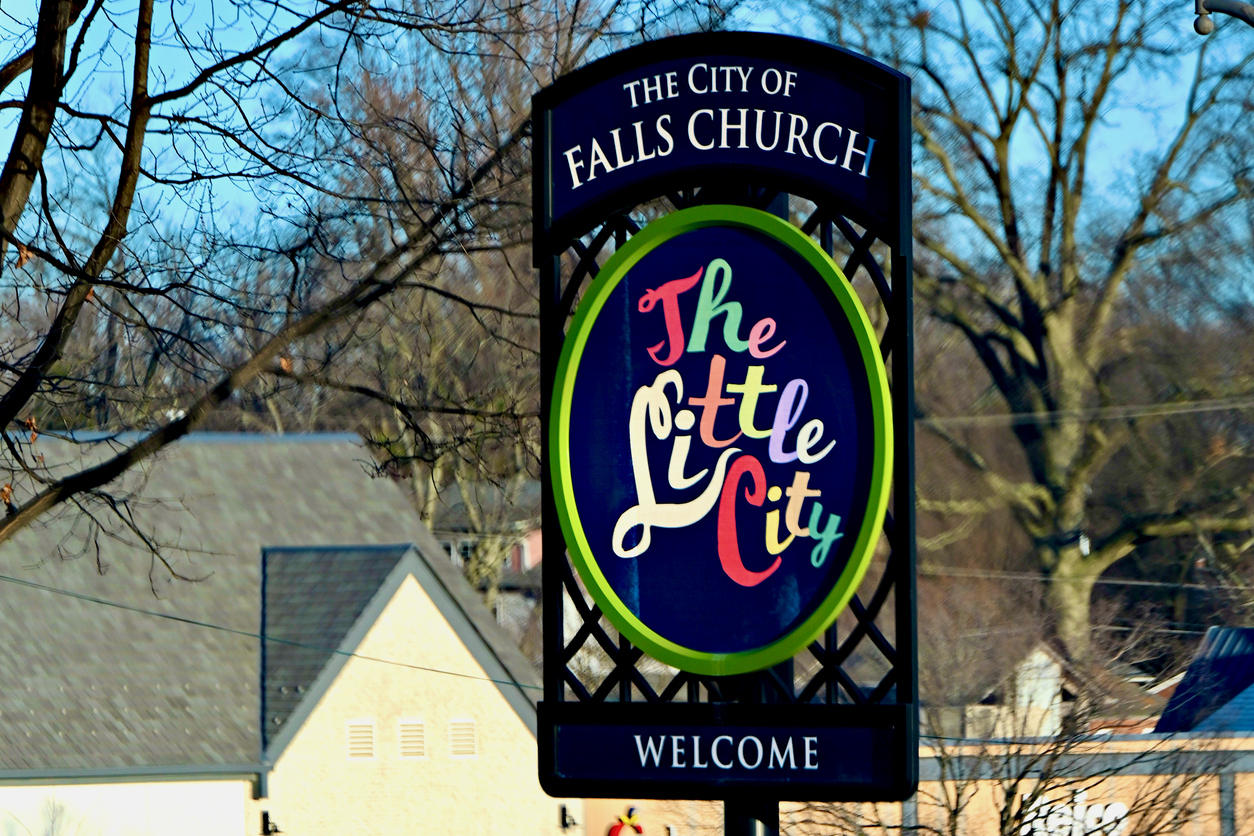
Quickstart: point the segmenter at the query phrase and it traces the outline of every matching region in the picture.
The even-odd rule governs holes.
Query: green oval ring
[[[725,676],[761,670],[790,658],[821,636],[848,603],[868,569],[887,508],[893,457],[893,435],[890,393],[883,360],[867,314],[837,265],[810,237],[786,221],[762,211],[740,206],[710,205],[677,211],[647,226],[624,245],[604,265],[582,299],[564,342],[557,366],[550,416],[550,469],[559,520],[571,558],[594,600],[613,625],[626,637],[654,658],[678,669],[700,675]],[[782,243],[801,255],[823,278],[851,324],[866,369],[872,406],[873,464],[867,508],[847,565],[827,596],[800,625],[768,645],[733,653],[709,653],[690,649],[658,635],[624,605],[601,572],[581,524],[571,478],[569,452],[569,415],[579,364],[591,329],[609,296],[630,270],[655,247],[681,234],[710,226],[725,226],[753,230]]]

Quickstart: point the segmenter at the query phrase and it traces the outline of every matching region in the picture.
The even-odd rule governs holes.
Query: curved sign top
[[[625,50],[564,77],[535,97],[536,215],[542,221],[536,259],[551,254],[550,242],[583,233],[588,221],[648,197],[682,188],[708,171],[742,175],[748,182],[771,183],[801,195],[839,200],[850,217],[895,247],[903,202],[909,202],[898,175],[908,144],[909,106],[905,77],[881,64],[828,45],[792,37],[751,33],[712,33],[671,38]]]

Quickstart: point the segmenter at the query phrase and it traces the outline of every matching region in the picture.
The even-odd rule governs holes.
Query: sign
[[[1097,834],[1104,836],[1122,836],[1129,824],[1129,806],[1119,801],[1108,803],[1087,803],[1087,791],[1081,790],[1074,793],[1070,802],[1050,803],[1042,797],[1032,801],[1030,793],[1022,793],[1020,802],[1025,811],[1024,822],[1020,828],[1020,836],[1070,836],[1074,833]]]
[[[804,193],[818,190],[839,198],[845,210],[865,226],[896,229],[909,186],[900,182],[898,76],[875,64],[876,72],[866,72],[871,62],[814,42],[743,33],[726,33],[719,36],[691,36],[659,42],[602,60],[579,74],[579,89],[565,93],[562,82],[536,95],[535,107],[545,124],[535,153],[540,252],[550,237],[570,233],[582,221],[620,207],[622,196],[664,193],[699,182],[710,173],[736,174]],[[692,52],[678,45],[704,37],[724,47]]]
[[[574,725],[560,729],[557,742],[558,758],[572,773],[609,782],[659,779],[670,781],[712,780],[727,788],[761,783],[765,777],[824,786],[852,780],[870,783],[873,778],[888,779],[892,747],[874,745],[887,740],[869,729],[837,729],[820,726],[796,727],[730,725],[711,729],[651,724],[630,727],[607,725]]]
[[[674,213],[648,226],[610,259],[589,289],[567,334],[557,371],[551,415],[551,473],[562,526],[573,561],[589,591],[616,628],[655,658],[684,670],[711,676],[759,670],[790,658],[816,638],[846,604],[866,570],[886,511],[892,454],[889,390],[876,338],[862,305],[830,258],[796,227],[767,213],[743,207],[705,206]]]
[[[774,797],[801,800],[839,797],[848,800],[878,793],[897,781],[907,734],[894,706],[862,706],[860,712],[834,711],[832,706],[817,704],[774,706],[731,704],[617,704],[610,716],[598,705],[584,703],[562,707],[562,723],[553,723],[556,706],[546,701],[539,704],[541,726],[553,729],[552,739],[541,737],[541,774],[547,788],[556,779],[564,789],[580,796],[617,789],[630,796],[665,798],[704,798],[751,797],[766,786]]]
[[[533,97],[533,257],[540,279],[542,481],[544,695],[538,706],[539,781],[554,797],[734,798],[764,810],[779,800],[901,800],[913,793],[919,773],[915,632],[909,78],[885,66],[828,44],[771,34],[719,32],[663,38],[614,53],[559,79]],[[873,583],[862,583],[873,555],[884,562]],[[790,205],[797,224],[760,210]],[[828,255],[835,251],[854,274],[852,286]],[[861,304],[875,300],[874,328]],[[834,624],[847,606],[851,628]]]

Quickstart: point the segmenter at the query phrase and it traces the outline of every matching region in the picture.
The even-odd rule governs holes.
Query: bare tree
[[[1169,431],[1155,428],[1173,402],[1249,395],[1231,376],[1139,374],[1139,362],[1166,371],[1148,350],[1163,322],[1150,323],[1136,313],[1139,289],[1166,280],[1179,290],[1184,276],[1221,286],[1250,245],[1249,233],[1233,223],[1252,198],[1252,53],[1223,39],[1199,46],[1178,36],[1179,16],[1169,3],[983,0],[976,4],[833,4],[820,9],[834,39],[881,58],[914,76],[916,287],[925,309],[952,328],[986,381],[983,394],[960,405],[962,419],[948,420],[923,401],[923,423],[980,482],[963,513],[1005,508],[1028,536],[1034,562],[1044,576],[1059,635],[1074,658],[1088,659],[1092,586],[1108,566],[1158,538],[1248,534],[1252,526],[1248,458],[1243,444],[1228,444],[1227,456],[1174,457]],[[1129,160],[1132,171],[1122,178],[1103,178],[1101,143],[1129,143],[1110,116],[1121,103],[1134,101],[1170,126],[1161,140]],[[1129,472],[1137,458],[1149,455],[1175,469],[1170,486],[1159,482],[1113,514],[1094,513],[1103,479],[1134,487],[1141,474]],[[955,429],[974,411],[1009,429],[1021,463],[1007,469]],[[1175,108],[1144,100],[1147,82],[1166,73],[1182,76],[1186,101]]]
[[[409,435],[409,459],[436,462],[456,447],[456,430],[427,431],[432,415],[490,424],[535,412],[525,393],[505,404],[478,399],[475,389],[410,388],[422,366],[441,370],[441,358],[415,355],[399,373],[361,378],[373,356],[368,335],[391,329],[393,346],[410,339],[388,317],[400,310],[419,312],[408,324],[470,323],[472,345],[496,339],[516,348],[515,366],[533,363],[533,340],[510,329],[533,327],[534,311],[497,287],[501,273],[482,270],[487,259],[517,271],[526,227],[529,93],[614,45],[726,15],[718,0],[698,6],[619,0],[539,6],[527,0],[434,0],[423,2],[242,3],[219,7],[153,3],[112,10],[106,0],[43,0],[27,19],[8,17],[0,38],[7,48],[0,81],[19,115],[0,179],[1,330],[0,335],[0,465],[5,471],[0,543],[55,508],[119,510],[108,488],[122,473],[197,427],[214,422],[230,399],[275,421],[322,426],[308,416],[325,396],[369,399],[375,415],[391,413]],[[37,439],[49,432],[81,442],[84,428],[113,436],[81,464],[46,464]],[[438,339],[419,342],[419,353],[440,351]]]

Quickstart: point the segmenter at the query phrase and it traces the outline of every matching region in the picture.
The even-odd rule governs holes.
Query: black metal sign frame
[[[542,467],[548,472],[549,415],[558,356],[577,301],[609,251],[622,245],[656,213],[707,204],[740,204],[783,214],[791,204],[794,222],[820,242],[865,300],[876,300],[882,319],[881,349],[891,378],[895,448],[892,497],[881,540],[881,572],[870,574],[840,621],[793,662],[752,674],[716,678],[660,669],[609,626],[570,566],[549,479],[543,479],[542,516],[546,572],[543,579],[544,697],[539,708],[540,781],[555,796],[791,800],[899,800],[913,794],[918,778],[918,731],[915,580],[909,78],[856,54],[811,41],[767,34],[713,33],[670,38],[622,51],[565,77],[534,97],[534,259],[540,273],[543,431]],[[645,165],[611,183],[608,175],[578,203],[554,188],[586,173],[587,161],[554,145],[569,104],[635,75],[654,79],[652,91],[667,91],[668,67],[705,67],[696,78],[709,89],[710,56],[732,56],[764,66],[778,61],[823,73],[863,107],[853,117],[878,141],[874,189],[863,189],[852,153],[826,177],[812,176],[800,154],[764,161],[727,153],[650,170]],[[745,77],[741,75],[725,74],[725,85]]]

